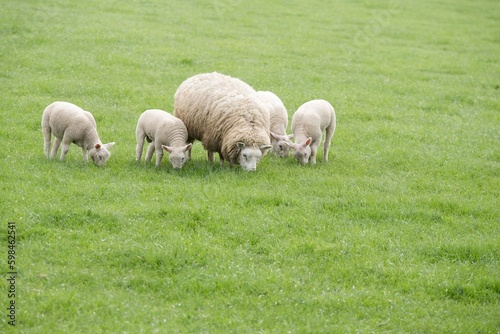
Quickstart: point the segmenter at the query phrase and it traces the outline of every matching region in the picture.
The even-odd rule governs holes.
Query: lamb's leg
[[[145,158],[146,161],[151,161],[152,157],[153,154],[155,150],[155,146],[153,142],[149,143],[149,144]]]
[[[57,152],[61,144],[61,139],[56,137],[53,144],[52,149],[50,156],[50,158],[55,158],[55,157],[57,154]]]
[[[84,163],[87,163],[88,161],[88,152],[86,148],[84,147],[82,147],[82,155]]]
[[[220,166],[224,166],[224,161],[225,163],[224,159],[220,153],[219,152]]]
[[[62,144],[60,160],[62,161],[64,160],[66,155],[69,150],[71,142],[67,142],[63,141]]]
[[[322,133],[320,132],[314,136],[311,145],[310,143],[311,154],[309,160],[310,163],[312,164],[316,164],[317,150],[320,144],[321,140],[322,136],[321,138]]]
[[[311,147],[311,154],[309,160],[310,163],[312,164],[316,164],[317,147]]]
[[[207,155],[208,161],[213,162],[214,160],[214,152],[212,151],[208,151]]]
[[[326,128],[326,133],[324,145],[324,157],[323,159],[325,162],[328,161],[328,155],[332,137],[333,137],[335,129],[334,124],[330,124],[330,126]]]
[[[156,154],[156,167],[159,167],[161,165],[161,161],[164,153],[163,148],[162,148],[160,143],[156,144],[155,142]]]
[[[137,134],[136,139],[137,143],[136,148],[136,161],[140,161],[141,157],[142,157],[144,142],[145,137],[139,134]]]
[[[51,131],[50,127],[45,127],[43,128],[44,142],[44,152],[47,158],[50,158],[51,139]]]

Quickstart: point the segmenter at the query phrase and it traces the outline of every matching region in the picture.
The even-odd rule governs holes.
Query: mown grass
[[[0,51],[1,123],[2,240],[6,240],[8,220],[17,223],[17,328],[23,332],[427,332],[498,332],[500,307],[499,154],[499,7],[495,1],[442,1],[438,2],[380,1],[303,2],[219,1],[82,2],[32,1],[2,2]],[[194,144],[193,159],[180,171],[171,170],[164,158],[162,167],[135,162],[135,124],[141,112],[151,107],[172,111],[174,90],[188,76],[214,70],[241,78],[257,89],[273,91],[282,98],[291,116],[301,103],[314,98],[328,99],[336,109],[338,124],[328,162],[302,167],[291,159],[264,158],[255,174],[207,163],[200,143]],[[116,141],[106,169],[83,164],[79,148],[72,146],[65,162],[45,160],[40,123],[43,108],[57,99],[72,102],[94,113],[102,141]],[[7,296],[7,280],[1,280],[1,295]],[[8,327],[6,317],[2,317],[2,329]]]

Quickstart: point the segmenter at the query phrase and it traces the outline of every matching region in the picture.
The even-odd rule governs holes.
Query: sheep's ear
[[[188,143],[190,144],[187,144],[184,148],[185,151],[189,151],[192,147],[192,143]]]
[[[270,132],[270,137],[276,140],[279,140],[280,139],[278,135],[272,132]]]
[[[293,139],[294,138],[294,134],[291,134],[287,136],[289,140]]]
[[[96,150],[100,149],[101,145],[97,143],[96,145],[95,143],[95,148]]]
[[[308,137],[305,143],[305,146],[309,146],[311,144],[312,140],[312,138],[310,137]]]
[[[246,147],[245,143],[241,142],[237,142],[237,147],[241,149],[245,148]]]
[[[170,153],[172,152],[172,148],[168,146],[162,145],[160,146],[166,151]]]
[[[262,153],[264,153],[268,151],[268,150],[272,148],[272,145],[262,145],[259,147]]]
[[[103,147],[107,149],[108,149],[115,145],[115,142],[109,142],[111,143],[103,144]]]

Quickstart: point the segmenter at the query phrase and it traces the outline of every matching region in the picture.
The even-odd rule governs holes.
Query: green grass
[[[500,7],[497,1],[340,1],[330,4],[319,1],[215,1],[86,1],[2,1],[0,17],[0,121],[0,147],[2,270],[7,273],[7,221],[17,222],[17,329],[25,333],[114,332],[304,333],[339,332],[495,333],[500,331],[500,116]],[[135,164],[135,124],[140,113],[152,107],[172,111],[174,91],[191,74],[217,71],[240,78],[259,90],[271,90],[282,98],[291,115],[303,102],[318,98],[328,99],[336,109],[337,125],[328,163],[320,162],[315,166],[300,167],[293,159],[264,158],[255,173],[245,173],[239,168],[209,164],[199,142],[193,147],[193,158],[181,171],[173,171],[165,158],[159,170],[152,164]],[[80,149],[72,145],[65,162],[45,160],[40,122],[43,109],[54,100],[70,101],[94,113],[102,142],[116,141],[106,168],[83,164]],[[7,309],[7,280],[0,282],[1,308]],[[7,316],[1,316],[1,331],[8,330]]]

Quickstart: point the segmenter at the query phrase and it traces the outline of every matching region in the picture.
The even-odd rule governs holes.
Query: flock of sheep
[[[257,92],[247,84],[236,78],[214,72],[192,76],[181,84],[174,95],[174,115],[158,109],[147,110],[140,115],[136,129],[136,161],[141,159],[145,139],[149,144],[145,159],[149,161],[156,151],[156,166],[160,165],[164,152],[168,151],[170,162],[174,168],[179,169],[190,159],[193,140],[200,140],[208,153],[208,160],[213,161],[214,152],[219,154],[221,166],[226,161],[239,165],[246,171],[254,171],[262,157],[271,149],[280,157],[287,157],[292,147],[294,156],[300,164],[316,163],[317,149],[321,142],[323,132],[326,132],[324,145],[324,161],[328,161],[328,152],[335,129],[336,119],[334,110],[330,103],[324,100],[314,100],[304,103],[293,115],[291,129],[293,134],[287,135],[288,114],[281,100],[274,93],[262,91]],[[95,120],[92,114],[71,103],[65,102],[54,102],[44,110],[42,118],[42,129],[44,137],[44,150],[47,158],[54,158],[62,142],[60,159],[64,160],[72,142],[82,148],[83,159],[86,163],[88,155],[97,166],[104,166],[110,155],[109,148],[113,146],[114,142],[103,144],[97,133]],[[56,138],[51,149],[52,135]]]

